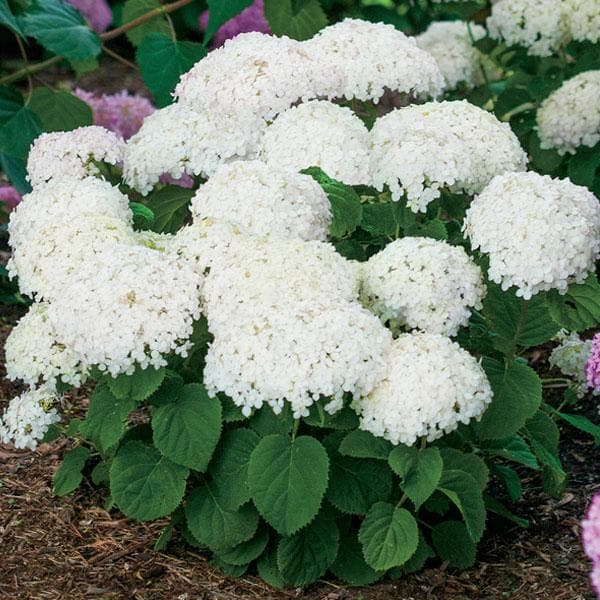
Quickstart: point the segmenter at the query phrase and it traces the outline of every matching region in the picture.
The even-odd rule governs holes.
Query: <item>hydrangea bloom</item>
[[[102,33],[108,28],[112,21],[112,12],[107,0],[67,0],[68,3],[78,10],[89,23],[92,29],[98,33]]]
[[[202,185],[192,200],[191,211],[195,218],[201,219],[206,218],[225,221],[239,228],[242,232],[255,235],[310,240],[326,240],[331,219],[330,203],[321,186],[309,176],[270,167],[259,161],[240,161],[220,166],[206,184]]]
[[[600,3],[596,0],[565,0],[564,9],[566,15],[569,31],[573,39],[579,41],[589,40],[593,43],[597,43],[600,39]]]
[[[591,576],[591,582],[597,596],[600,597],[600,493],[596,493],[593,497],[586,513],[585,517],[582,521],[581,526],[583,547],[587,555],[591,560],[593,565]]]
[[[34,141],[29,153],[27,163],[28,178],[33,187],[53,178],[59,180],[76,178],[81,179],[99,172],[93,161],[103,162],[114,165],[122,161],[124,150],[124,143],[116,134],[98,126],[88,126],[65,132],[55,132],[42,134]]]
[[[594,337],[591,346],[591,352],[585,366],[585,370],[587,385],[597,393],[600,393],[600,333],[597,333]]]
[[[496,39],[502,39],[509,45],[517,44],[526,47],[530,55],[541,56],[549,56],[566,42],[568,38],[567,23],[562,0],[498,0],[492,7],[492,12],[486,23],[490,36]]]
[[[0,442],[13,444],[17,449],[29,449],[34,450],[47,431],[50,425],[58,422],[60,418],[54,406],[58,399],[52,391],[46,388],[28,391],[12,399],[0,418]]]
[[[4,202],[5,208],[9,211],[14,210],[21,200],[21,196],[17,190],[13,186],[5,185],[0,183],[0,202]]]
[[[369,133],[363,123],[349,108],[341,107],[330,102],[314,100],[291,108],[283,113],[267,128],[261,143],[261,158],[271,165],[296,171],[312,166],[321,167],[329,176],[351,185],[366,184],[370,183],[369,166]]]
[[[552,351],[549,358],[550,365],[556,367],[565,375],[573,378],[573,388],[578,397],[581,398],[585,395],[588,389],[586,378],[586,363],[591,354],[592,346],[592,340],[581,340],[578,334],[574,332],[569,334],[565,331],[561,331],[558,336],[560,343]]]
[[[371,159],[371,169],[374,185],[380,190],[387,184],[394,200],[398,200],[405,192],[409,206],[414,212],[425,211],[428,203],[440,196],[440,189],[446,187],[455,192],[464,191],[470,194],[480,192],[494,176],[509,171],[520,171],[526,169],[527,157],[508,124],[499,122],[494,115],[465,101],[447,101],[412,105],[392,112],[376,121],[371,133],[372,146]]]
[[[489,255],[490,265],[488,275],[491,280],[501,284],[504,290],[516,285],[518,295],[526,299],[543,290],[556,289],[564,293],[570,283],[583,281],[591,270],[595,270],[595,262],[600,255],[600,203],[590,191],[567,180],[561,180],[530,172],[526,173],[509,173],[496,177],[472,203],[467,213],[463,228],[474,249],[478,248]]]
[[[432,239],[407,237],[394,241],[361,265],[361,295],[366,305],[384,320],[393,319],[408,327],[450,336],[455,335],[460,327],[469,321],[471,307],[480,308],[485,292],[480,269],[461,247],[453,246],[445,242]]]
[[[540,138],[542,148],[555,148],[561,154],[574,153],[578,147],[582,145],[592,147],[600,141],[600,69],[581,73],[566,81],[562,86],[543,101],[541,106],[537,113],[537,128]]]
[[[472,418],[479,419],[492,399],[492,391],[483,369],[473,356],[445,336],[427,333],[402,334],[393,342],[386,356],[387,374],[368,395],[354,401],[352,405],[360,417],[360,428],[394,443],[414,444],[419,437],[426,437],[428,441],[433,441],[454,430],[460,422],[467,424]]]

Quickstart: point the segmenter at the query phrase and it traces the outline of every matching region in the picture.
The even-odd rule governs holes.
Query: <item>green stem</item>
[[[7,84],[45,69],[50,66],[64,60],[59,56],[54,56],[39,63],[32,64],[16,71],[15,72],[0,79],[0,85]]]
[[[567,378],[562,378],[558,377],[560,378],[541,378],[542,385],[543,384],[564,383],[568,385],[572,384],[571,383],[571,380]]]
[[[400,508],[406,501],[408,498],[405,492],[403,494],[396,506],[396,508]]]
[[[295,440],[300,425],[301,419],[295,419],[292,432],[292,441]]]

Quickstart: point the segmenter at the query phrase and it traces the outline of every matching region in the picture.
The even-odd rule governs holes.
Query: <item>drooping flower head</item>
[[[592,340],[582,340],[578,334],[574,332],[569,334],[564,330],[559,333],[557,337],[560,342],[552,351],[549,358],[550,365],[556,367],[565,375],[573,379],[573,389],[579,398],[582,398],[588,390],[586,375],[586,365],[591,354],[592,348]]]

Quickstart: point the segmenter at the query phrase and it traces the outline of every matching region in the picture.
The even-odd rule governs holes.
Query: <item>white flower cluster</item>
[[[489,60],[474,47],[473,42],[485,37],[486,31],[482,26],[475,24],[468,26],[464,21],[433,21],[427,30],[415,38],[418,46],[432,55],[435,59],[445,80],[445,89],[454,91],[461,83],[470,88],[485,84],[485,77],[492,80],[497,78],[498,73]]]
[[[573,39],[577,41],[589,40],[593,43],[597,43],[600,39],[600,2],[597,0],[565,0],[564,10],[567,15],[570,33]]]
[[[365,304],[385,321],[393,318],[401,325],[428,332],[451,336],[455,335],[460,327],[468,323],[471,307],[479,309],[486,290],[482,278],[481,270],[461,247],[453,246],[445,242],[427,238],[407,237],[394,241],[361,265],[361,296]]]
[[[36,390],[30,390],[12,399],[0,418],[0,442],[13,445],[18,449],[35,449],[47,431],[49,426],[59,421],[60,418],[54,406],[58,399],[52,391],[43,387]]]
[[[320,167],[331,177],[350,185],[369,184],[370,180],[369,165],[369,132],[363,123],[349,108],[341,107],[330,102],[317,100],[307,102],[291,108],[279,115],[267,129],[261,142],[260,157],[271,166],[299,171],[310,166]]]
[[[35,140],[30,150],[27,163],[27,177],[31,184],[35,186],[52,179],[75,178],[82,179],[88,176],[97,174],[99,170],[94,161],[115,165],[123,160],[125,145],[122,139],[114,133],[98,126],[88,126],[65,132],[55,132],[42,134]]]
[[[412,445],[420,437],[426,437],[430,442],[456,429],[459,423],[468,423],[472,418],[479,419],[492,399],[492,391],[483,369],[473,356],[449,339],[440,335],[427,333],[413,333],[402,335],[394,341],[387,355],[387,375],[367,396],[354,401],[353,406],[360,417],[360,428],[398,444]]]
[[[192,200],[191,211],[195,219],[207,219],[224,221],[239,229],[242,233],[262,236],[275,236],[288,239],[295,238],[306,240],[326,240],[331,219],[330,203],[321,186],[309,176],[282,170],[259,161],[240,161],[220,166],[209,181],[200,187]]]
[[[544,100],[537,113],[537,128],[540,138],[542,148],[555,148],[561,154],[574,153],[580,145],[594,147],[600,140],[600,69],[583,72],[568,80],[557,90]]]
[[[600,257],[600,203],[590,191],[567,180],[561,180],[530,172],[526,173],[509,173],[496,177],[472,203],[468,210],[463,227],[474,249],[479,249],[489,255],[489,278],[505,290],[513,286],[517,286],[517,295],[527,299],[540,291],[554,289],[564,293],[570,283],[583,281],[589,273],[595,269],[595,261]]]
[[[371,172],[374,186],[381,191],[386,184],[391,191],[393,200],[399,200],[402,194],[406,194],[408,206],[415,212],[424,211],[430,202],[440,196],[440,189],[447,188],[453,192],[465,191],[470,194],[480,192],[494,176],[510,171],[521,171],[526,168],[527,157],[508,124],[499,122],[492,114],[465,101],[446,101],[412,105],[394,111],[376,121],[371,133],[372,150],[371,155]]]
[[[573,379],[573,388],[578,398],[583,398],[588,390],[585,366],[592,352],[592,339],[582,340],[576,332],[568,333],[562,330],[557,337],[560,343],[552,351],[549,358],[549,362],[551,366],[556,367],[565,375]],[[593,393],[598,394],[600,392],[594,391]]]

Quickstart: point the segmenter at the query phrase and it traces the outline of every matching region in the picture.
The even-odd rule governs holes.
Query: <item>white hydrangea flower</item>
[[[467,213],[463,227],[474,249],[479,249],[489,255],[490,265],[488,275],[491,280],[502,285],[503,291],[516,285],[518,296],[528,299],[540,291],[554,289],[564,293],[570,283],[583,281],[589,273],[595,269],[595,262],[600,256],[600,202],[590,191],[567,180],[555,179],[532,172],[524,173],[509,173],[496,177],[472,203]]]
[[[81,366],[79,357],[68,347],[60,343],[52,326],[47,317],[47,304],[41,303],[32,305],[26,315],[21,318],[6,340],[5,347],[6,372],[8,379],[14,380],[19,379],[30,386],[35,386],[42,380],[50,387],[54,387],[58,378],[65,383],[78,387],[85,381],[87,373]]]
[[[323,29],[312,39],[303,44],[314,59],[316,67],[329,76],[322,83],[315,96],[333,98],[339,97],[378,101],[387,89],[394,91],[408,93],[421,97],[438,97],[443,89],[443,78],[434,58],[416,45],[414,38],[409,38],[392,25],[353,19],[346,19]]]
[[[218,116],[212,111],[197,111],[180,104],[174,104],[157,111],[146,117],[140,130],[127,141],[124,154],[123,177],[126,182],[144,195],[148,193],[158,181],[161,175],[166,174],[178,179],[182,174],[210,176],[221,163],[244,158],[253,158],[256,154],[261,131],[260,126],[244,127],[238,122]]]
[[[537,128],[540,138],[542,148],[554,148],[561,154],[574,153],[580,145],[594,147],[600,140],[600,70],[593,70],[581,73],[563,83],[562,86],[545,99],[537,112]]]
[[[508,45],[516,44],[528,48],[528,54],[536,56],[549,56],[568,41],[568,32],[563,0],[499,0],[493,4],[491,14],[486,23],[489,34],[492,38],[504,40]]]
[[[445,80],[445,86],[447,90],[454,90],[462,83],[469,87],[475,87],[485,83],[484,71],[489,81],[498,78],[498,73],[489,60],[474,47],[467,23],[460,21],[433,21],[427,30],[415,38],[418,46],[429,53],[434,57]],[[471,24],[471,32],[474,41],[485,37],[486,31],[481,25]]]
[[[597,0],[565,0],[564,11],[566,15],[569,31],[573,39],[579,41],[589,40],[593,43],[600,41],[600,2]]]
[[[193,321],[200,316],[200,290],[202,282],[197,273],[184,262],[178,261],[165,252],[158,252],[142,246],[134,247],[115,244],[103,254],[87,257],[62,288],[60,296],[51,302],[47,310],[48,318],[64,345],[80,356],[84,365],[96,365],[102,370],[108,370],[113,376],[133,372],[136,363],[145,368],[150,365],[157,368],[166,365],[163,355],[173,352],[185,354],[189,345],[186,341],[192,333]]]
[[[135,244],[136,240],[131,226],[132,215],[128,205],[128,198],[107,182],[93,177],[80,180],[68,178],[37,185],[31,193],[27,194],[11,214],[8,228],[10,236],[9,241],[13,253],[8,265],[9,274],[13,277],[18,275],[20,292],[38,298],[52,299],[57,296],[70,273],[90,257],[116,244]]]
[[[408,237],[394,241],[361,265],[361,296],[365,304],[385,321],[393,319],[406,326],[428,332],[452,336],[456,334],[459,328],[468,322],[471,308],[481,309],[486,290],[482,280],[481,270],[461,247],[453,246],[445,242],[428,238]]]
[[[266,130],[261,143],[260,157],[266,162],[276,167],[296,171],[312,166],[319,166],[331,177],[351,185],[368,184],[370,180],[369,169],[369,133],[362,121],[348,108],[338,106],[330,102],[314,100],[291,108],[281,114]]]
[[[238,161],[218,168],[208,182],[201,186],[192,200],[191,211],[195,219],[221,220],[239,228],[242,232],[253,235],[308,240],[323,240],[327,238],[331,217],[330,203],[323,189],[312,177],[268,165],[260,161]]]
[[[123,160],[124,142],[118,135],[99,126],[88,126],[79,128],[66,132],[44,133],[34,140],[29,153],[27,163],[27,178],[34,187],[51,179],[62,180],[69,178],[82,179],[90,175],[97,175],[99,171],[94,161],[115,165]]]
[[[552,351],[549,358],[550,365],[557,368],[566,376],[573,378],[573,386],[578,398],[583,398],[588,391],[588,389],[585,366],[592,352],[592,339],[582,340],[576,332],[569,333],[563,330],[557,335],[559,343]],[[600,391],[594,391],[593,394],[599,394]]]
[[[387,355],[387,373],[383,380],[366,396],[354,401],[352,406],[360,416],[360,428],[397,444],[413,445],[419,437],[426,437],[428,441],[433,441],[456,429],[459,423],[468,424],[470,420],[480,418],[492,400],[492,391],[483,369],[474,357],[448,338],[436,334],[422,333],[402,334],[393,342]]]
[[[18,449],[27,449],[34,450],[47,431],[49,426],[60,421],[57,410],[53,407],[59,399],[53,391],[47,388],[31,389],[12,399],[0,418],[0,443],[11,444]]]
[[[399,200],[404,193],[407,198],[407,204],[414,212],[425,211],[428,204],[439,196],[441,188],[447,188],[453,192],[465,192],[471,194],[481,191],[494,176],[509,171],[520,171],[526,168],[527,156],[507,123],[502,123],[492,114],[465,101],[446,101],[412,105],[394,111],[376,121],[371,133],[371,171],[375,187],[381,191],[386,184],[390,189],[393,200]]]
[[[286,401],[290,403],[295,418],[308,415],[308,408],[322,396],[330,400],[327,411],[334,412],[342,407],[344,392],[356,396],[368,393],[382,376],[384,368],[383,356],[391,340],[391,334],[376,317],[355,303],[321,303],[316,298],[299,304],[274,310],[267,305],[257,306],[254,313],[244,313],[242,319],[236,319],[234,314],[229,328],[219,330],[209,348],[204,371],[204,383],[211,396],[223,391],[240,407],[245,415],[267,403],[278,414]]]

